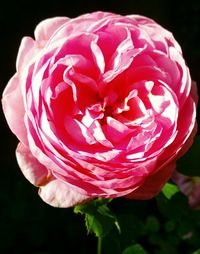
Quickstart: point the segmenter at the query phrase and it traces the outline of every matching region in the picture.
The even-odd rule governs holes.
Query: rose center
[[[111,106],[104,106],[106,107],[102,108],[103,114],[104,112],[104,117],[111,116],[112,118],[113,114],[113,107]]]

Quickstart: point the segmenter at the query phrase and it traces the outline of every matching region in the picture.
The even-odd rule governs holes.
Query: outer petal
[[[69,18],[65,17],[56,17],[52,18],[46,19],[39,23],[36,28],[34,33],[35,35],[36,41],[46,41],[52,36],[55,31],[65,23],[70,20]]]
[[[175,163],[173,163],[167,166],[167,167],[160,170],[156,173],[150,176],[148,176],[144,184],[140,187],[131,193],[126,196],[127,198],[134,199],[144,200],[153,198],[156,194],[157,195],[163,186],[169,179],[171,177],[172,173],[175,169],[176,166]]]
[[[191,86],[191,90],[190,94],[192,98],[196,104],[197,106],[198,102],[198,98],[199,100],[198,96],[198,92],[197,83],[194,81],[193,80]]]
[[[34,58],[40,50],[37,46],[35,41],[30,37],[24,37],[21,42],[19,49],[17,58],[16,62],[16,66],[17,72],[19,72],[23,73],[24,70],[28,65]]]
[[[67,17],[57,17],[59,18],[55,18],[47,19],[43,21],[36,27],[35,31],[35,35],[36,41],[34,40],[30,37],[24,37],[21,42],[20,46],[16,63],[17,71],[23,71],[23,70],[27,65],[28,64],[33,61],[40,50],[45,46],[47,42],[54,32],[57,29],[69,20]]]
[[[39,194],[44,201],[49,204],[55,207],[70,207],[80,203],[86,202],[86,201],[92,199],[89,197],[81,194],[75,191],[65,183],[53,177],[48,169],[41,164],[31,153],[28,147],[24,146],[23,144],[19,143],[16,151],[16,155],[18,163],[25,177],[33,184],[40,187]]]
[[[88,196],[86,196],[77,192],[71,188],[68,184],[61,181],[57,179],[53,179],[55,180],[49,182],[47,185],[40,187],[39,192],[40,197],[44,200],[43,201],[47,203],[52,206],[57,207],[66,208],[74,206],[78,204],[84,203],[92,199]]]
[[[25,146],[21,143],[19,143],[16,150],[16,155],[19,166],[21,169],[25,177],[33,184],[37,186],[40,186],[46,184],[52,177],[49,171],[32,155],[28,147]]]
[[[23,100],[21,92],[19,83],[20,83],[18,74],[15,74],[10,80],[3,93],[2,100],[2,104],[4,113],[8,124],[13,133],[15,134],[22,143],[26,144],[28,143],[27,138],[27,133],[24,122],[24,113],[25,115]]]

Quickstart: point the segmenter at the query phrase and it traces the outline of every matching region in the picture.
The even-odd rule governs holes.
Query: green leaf
[[[200,249],[199,249],[194,252],[190,254],[200,254]]]
[[[194,140],[194,142],[192,146],[186,154],[177,161],[177,170],[183,174],[190,176],[200,176],[200,169],[199,171],[200,159],[199,153],[200,149],[200,136],[196,136]]]
[[[128,247],[124,250],[122,254],[147,254],[147,253],[144,249],[140,244],[135,244],[133,245],[132,245]]]
[[[189,208],[188,201],[185,195],[184,196],[181,192],[177,192],[170,198],[172,199],[168,199],[161,193],[156,197],[157,203],[157,205],[161,213],[162,214],[167,217],[173,220],[177,220],[181,219],[181,217],[187,213],[188,213]]]
[[[168,216],[168,210],[167,212],[168,208],[168,203],[170,201],[166,198],[162,192],[160,192],[159,195],[156,196],[156,198],[157,206],[162,215],[169,217]]]
[[[105,237],[111,230],[115,225],[118,230],[120,233],[120,228],[115,214],[107,207],[107,204],[111,202],[111,199],[104,199],[100,198],[91,201],[85,204],[76,206],[74,209],[74,213],[79,213],[83,215],[85,215],[85,220],[86,226],[88,233],[93,232],[96,236],[97,237]]]
[[[160,228],[160,224],[158,220],[155,216],[149,215],[151,216],[148,216],[146,223],[146,225],[145,225],[148,232],[158,232]]]
[[[167,199],[171,199],[172,196],[179,191],[178,187],[174,184],[170,183],[166,183],[162,189],[163,190],[161,190],[164,195]]]

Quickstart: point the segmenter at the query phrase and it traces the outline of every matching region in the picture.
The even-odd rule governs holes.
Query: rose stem
[[[97,250],[97,254],[101,254],[102,244],[102,237],[98,237]]]

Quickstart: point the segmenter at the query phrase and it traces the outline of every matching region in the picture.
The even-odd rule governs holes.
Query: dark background
[[[30,184],[22,175],[17,165],[15,158],[15,148],[17,144],[17,139],[10,131],[5,121],[1,109],[1,129],[0,146],[1,150],[0,193],[0,253],[19,254],[17,253],[44,254],[79,253],[95,253],[96,240],[91,236],[87,236],[83,223],[83,217],[73,214],[73,209],[60,209],[52,208],[41,201],[37,193],[37,189]],[[149,0],[127,0],[115,1],[111,0],[103,1],[99,0],[83,1],[79,0],[63,1],[44,1],[19,1],[13,2],[9,1],[0,3],[0,84],[1,94],[9,79],[15,72],[15,64],[18,48],[22,37],[26,35],[33,36],[35,26],[43,19],[56,16],[67,16],[72,18],[81,14],[98,10],[115,12],[123,15],[130,14],[141,14],[152,18],[173,33],[175,37],[182,47],[185,59],[190,69],[193,80],[200,84],[200,45],[199,41],[200,23],[200,1],[193,0],[187,1],[157,0],[153,1]],[[123,205],[124,200],[119,199],[115,201],[114,206]]]

